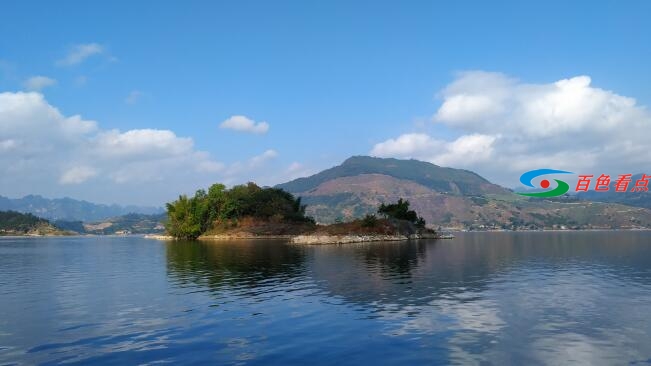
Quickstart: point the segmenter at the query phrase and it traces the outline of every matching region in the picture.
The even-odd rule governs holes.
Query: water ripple
[[[545,364],[642,364],[651,359],[651,250],[649,233],[593,233],[498,234],[460,234],[456,240],[307,247],[288,245],[282,242],[163,243],[135,238],[0,239],[0,364],[157,364],[161,363],[278,364]]]

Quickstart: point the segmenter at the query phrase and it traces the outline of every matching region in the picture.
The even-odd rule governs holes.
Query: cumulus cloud
[[[245,160],[236,161],[229,164],[224,164],[218,167],[212,167],[219,170],[221,178],[221,182],[227,185],[239,184],[251,181],[256,183],[262,186],[267,185],[272,185],[283,181],[284,176],[278,176],[278,171],[276,158],[279,156],[278,152],[272,149],[268,149],[257,155],[251,157]]]
[[[77,115],[67,116],[46,101],[42,94],[34,92],[0,92],[0,165],[4,173],[0,176],[0,191],[3,195],[18,196],[35,193],[58,197],[66,195],[106,202],[119,201],[125,203],[159,204],[181,192],[191,192],[197,188],[221,180],[216,174],[224,169],[224,164],[211,158],[210,154],[197,150],[191,138],[177,136],[173,131],[152,129],[135,129],[126,131],[101,129],[98,123]],[[261,161],[276,153],[272,150],[255,161]]]
[[[225,164],[218,162],[206,160],[197,164],[197,171],[200,172],[215,173],[223,171],[225,167]]]
[[[241,115],[236,115],[227,119],[220,124],[220,128],[233,130],[243,132],[258,134],[265,134],[269,129],[269,124],[265,121],[257,123],[253,120],[245,116]]]
[[[424,151],[432,151],[437,147],[445,143],[443,141],[434,139],[428,135],[423,133],[412,133],[402,135],[394,139],[389,139],[383,142],[376,144],[371,152],[372,155],[381,156],[399,156],[403,157],[408,156],[418,155]]]
[[[303,164],[298,162],[292,162],[286,169],[284,173],[284,180],[286,181],[308,176],[314,173],[314,171]]]
[[[34,76],[27,79],[23,84],[26,89],[32,91],[39,91],[47,87],[55,85],[57,82],[56,80],[48,77],[38,75],[40,76]]]
[[[177,137],[172,131],[167,130],[145,129],[128,130],[122,133],[118,130],[105,131],[98,134],[94,140],[95,144],[94,149],[100,156],[107,157],[125,156],[142,160],[156,159],[161,156],[179,156],[192,153],[193,149],[193,139]]]
[[[97,175],[97,171],[91,167],[83,166],[74,167],[64,172],[58,181],[62,184],[80,184]]]
[[[436,139],[424,133],[413,133],[402,135],[395,139],[390,139],[375,145],[371,152],[371,155],[384,157],[401,157],[418,158],[436,162],[441,165],[449,166],[473,164],[485,161],[491,158],[493,150],[492,146],[497,137],[493,136],[478,134],[464,135],[452,141],[447,141],[440,139]]]
[[[9,139],[7,140],[0,141],[0,151],[8,151],[13,149],[16,148],[17,144],[14,140]]]
[[[593,86],[590,76],[579,76],[540,84],[526,83],[500,73],[474,71],[461,74],[439,93],[443,103],[433,116],[434,127],[443,126],[447,134],[408,133],[376,144],[371,151],[372,155],[422,159],[440,165],[472,169],[499,183],[514,187],[518,175],[524,171],[537,168],[550,167],[578,172],[592,172],[618,174],[643,172],[647,165],[647,149],[651,124],[651,113],[632,98]]]
[[[279,154],[274,150],[271,149],[267,150],[261,154],[253,157],[249,160],[249,164],[252,166],[258,166],[269,160],[276,158]]]
[[[57,65],[62,66],[71,66],[79,64],[83,62],[88,58],[94,55],[101,54],[105,52],[105,47],[97,43],[90,43],[86,44],[80,44],[73,46],[65,57],[57,61]]]

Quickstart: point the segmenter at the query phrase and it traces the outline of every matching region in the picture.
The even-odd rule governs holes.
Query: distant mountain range
[[[562,197],[554,199],[541,199],[524,197],[491,182],[471,171],[441,167],[423,161],[356,156],[348,159],[340,165],[305,178],[301,178],[276,186],[301,197],[307,206],[307,213],[313,216],[318,222],[327,223],[361,217],[368,213],[374,213],[380,203],[395,202],[399,197],[409,200],[412,206],[430,225],[458,229],[502,229],[583,228],[651,228],[651,210],[614,203],[601,203],[581,200],[575,197]]]
[[[58,220],[54,222],[55,226],[61,229],[82,234],[110,235],[117,234],[140,234],[161,233],[165,230],[163,224],[167,217],[166,213],[157,214],[151,215],[131,213],[106,219],[100,221],[90,222],[74,221]]]
[[[159,207],[125,206],[97,204],[69,198],[55,199],[48,199],[38,195],[29,195],[22,198],[12,199],[0,196],[0,211],[7,211],[11,210],[23,213],[30,213],[42,218],[55,221],[58,220],[91,222],[103,220],[132,213],[153,215],[164,213],[163,209]]]
[[[301,197],[307,208],[307,213],[321,223],[351,220],[375,212],[380,204],[394,202],[401,198],[409,200],[412,208],[432,226],[453,229],[517,229],[568,228],[586,229],[593,228],[651,228],[651,192],[625,193],[614,192],[614,183],[610,192],[588,192],[569,197],[546,199],[529,198],[518,195],[508,189],[492,183],[472,171],[442,167],[423,161],[355,156],[345,160],[342,164],[308,177],[298,179],[276,186]],[[50,200],[34,194],[18,199],[11,199],[0,196],[0,211],[14,211],[31,214],[49,220],[62,229],[83,233],[101,234],[162,232],[166,216],[163,208],[96,204],[68,198]]]

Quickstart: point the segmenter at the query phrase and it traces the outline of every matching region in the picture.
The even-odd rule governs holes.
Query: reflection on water
[[[175,280],[177,285],[182,286],[189,284],[204,285],[214,289],[218,289],[224,286],[243,287],[255,289],[269,283],[280,281],[290,281],[301,274],[305,259],[305,251],[302,247],[285,245],[283,241],[239,241],[208,244],[193,242],[175,242],[167,244],[168,273]]]
[[[0,239],[0,363],[74,362],[104,364],[169,362],[180,363],[257,364],[450,364],[606,364],[651,363],[651,232],[535,233],[465,233],[450,241],[425,241],[316,246],[299,246],[277,241],[195,243],[191,242],[160,243],[137,238]]]

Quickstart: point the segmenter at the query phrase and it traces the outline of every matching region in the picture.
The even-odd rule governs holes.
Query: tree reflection
[[[434,300],[455,299],[461,302],[472,302],[489,288],[507,280],[516,273],[520,275],[534,275],[538,272],[568,271],[589,269],[597,276],[615,276],[624,281],[639,281],[646,286],[651,279],[651,275],[646,266],[647,258],[634,254],[642,251],[651,252],[651,248],[640,249],[640,236],[648,238],[646,234],[632,235],[613,232],[601,233],[535,233],[478,233],[460,234],[457,239],[446,241],[425,240],[404,242],[384,242],[338,245],[308,246],[294,245],[281,241],[187,242],[174,242],[167,244],[168,273],[181,285],[204,285],[214,289],[224,286],[249,287],[273,284],[282,288],[283,282],[298,277],[307,279],[330,297],[335,297],[345,302],[363,306],[385,304],[400,306],[417,306],[430,304]]]
[[[219,242],[176,241],[167,243],[167,262],[168,274],[176,280],[177,284],[181,286],[192,285],[204,285],[215,289],[223,286],[256,287],[260,282],[275,278],[279,279],[297,276],[302,271],[305,260],[305,251],[302,247],[285,245],[282,241],[241,241]]]

